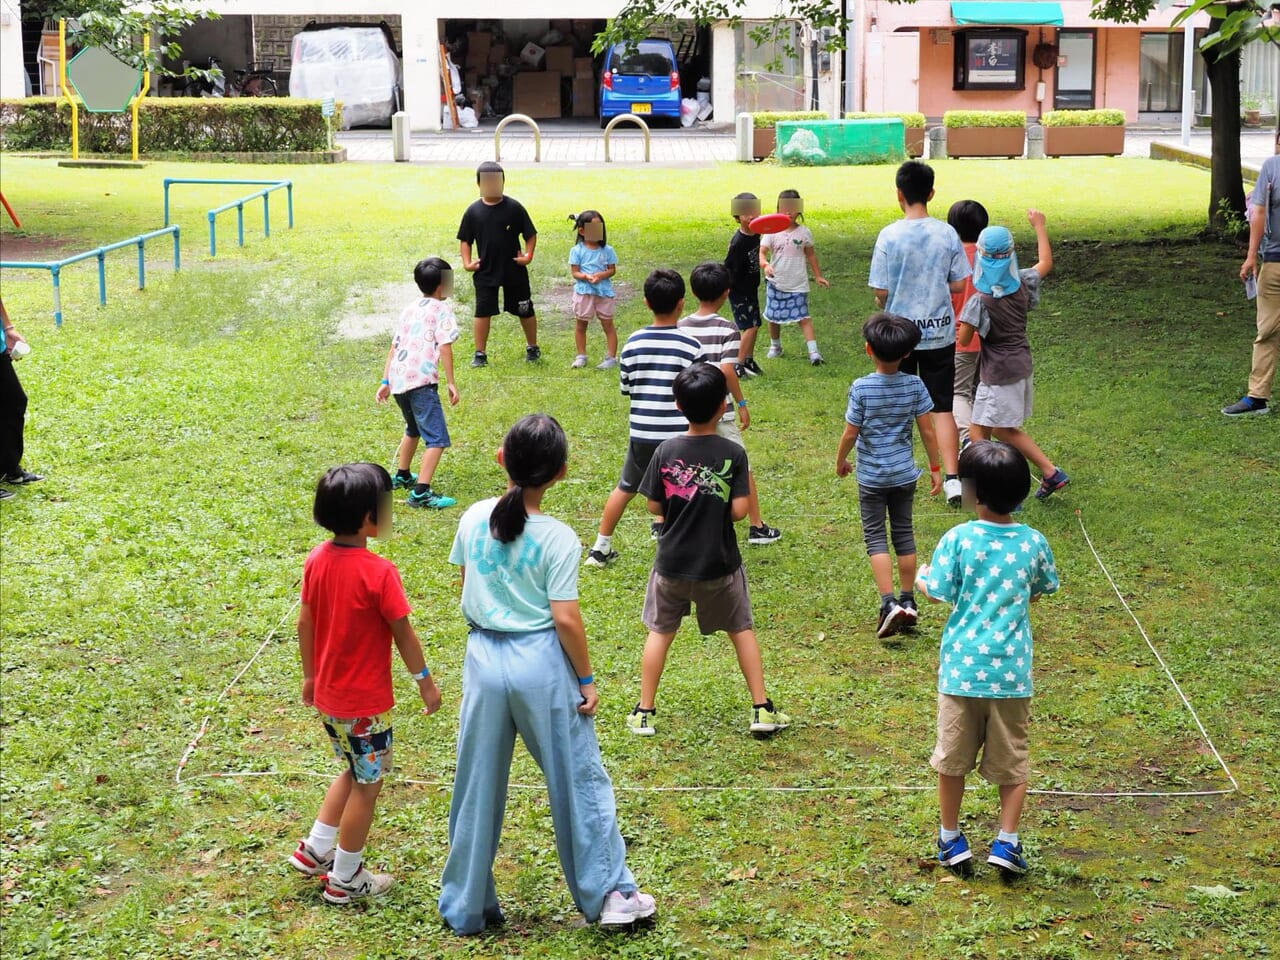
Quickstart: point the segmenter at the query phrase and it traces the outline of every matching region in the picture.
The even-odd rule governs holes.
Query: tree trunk
[[[1241,172],[1241,149],[1240,88],[1241,54],[1237,51],[1219,56],[1215,47],[1203,51],[1212,98],[1211,131],[1211,192],[1208,219],[1210,229],[1222,232],[1231,217],[1245,218],[1246,212]]]

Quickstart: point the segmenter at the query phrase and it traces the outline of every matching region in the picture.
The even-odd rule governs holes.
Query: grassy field
[[[471,171],[398,166],[277,168],[297,183],[297,229],[275,204],[271,240],[250,228],[242,251],[226,218],[216,261],[207,259],[204,210],[235,195],[223,188],[174,188],[175,220],[184,227],[184,269],[173,276],[157,243],[147,291],[134,292],[129,252],[111,257],[109,306],[98,308],[91,264],[67,269],[62,330],[52,327],[47,274],[3,274],[4,302],[35,349],[18,367],[30,399],[27,466],[49,477],[0,507],[3,953],[6,957],[177,958],[1248,957],[1280,950],[1280,772],[1275,664],[1280,657],[1280,416],[1227,422],[1217,410],[1243,390],[1254,318],[1233,277],[1239,252],[1199,240],[1208,174],[1175,165],[1121,160],[939,163],[936,209],[975,196],[1030,250],[1024,207],[1046,210],[1058,260],[1032,327],[1039,399],[1030,431],[1074,479],[1068,491],[1024,514],[1054,545],[1064,589],[1038,607],[1033,788],[1079,791],[1216,791],[1228,782],[1083,542],[1080,519],[1241,784],[1225,798],[1032,797],[1022,831],[1034,871],[1012,884],[984,869],[964,882],[931,867],[936,805],[930,790],[934,675],[942,611],[928,610],[917,639],[889,645],[873,639],[876,596],[862,548],[855,488],[832,471],[848,383],[869,369],[857,330],[872,304],[864,282],[874,233],[897,214],[890,169],[511,170],[508,185],[542,228],[534,270],[546,362],[526,366],[514,321],[496,322],[487,371],[460,370],[462,398],[437,486],[467,503],[503,487],[492,453],[516,416],[540,408],[560,417],[571,437],[571,474],[547,504],[588,542],[624,451],[625,405],[610,375],[570,369],[566,214],[589,205],[604,210],[628,285],[659,264],[684,270],[725,251],[733,193],[799,187],[831,289],[812,296],[826,367],[810,370],[797,341],[748,388],[754,418],[747,439],[768,520],[785,531],[780,544],[746,552],[771,693],[798,723],[767,743],[745,735],[747,698],[726,641],[684,630],[661,688],[661,735],[639,742],[622,725],[638,694],[639,606],[652,548],[640,513],[629,514],[614,542],[624,557],[609,571],[584,570],[580,589],[603,700],[598,727],[635,873],[661,905],[657,925],[630,937],[579,929],[557,868],[544,794],[514,790],[498,870],[507,929],[467,942],[446,934],[436,916],[465,633],[447,553],[457,516],[397,509],[397,534],[374,547],[399,565],[448,706],[429,722],[411,707],[412,683],[397,670],[399,779],[384,792],[369,855],[401,880],[384,902],[337,912],[283,864],[334,770],[317,723],[300,704],[291,620],[222,703],[215,698],[291,608],[306,551],[321,537],[309,514],[315,477],[337,461],[389,459],[399,432],[394,411],[373,405],[388,322],[410,292],[411,263],[435,252],[456,260],[456,220],[475,192]],[[263,167],[152,165],[141,171],[62,170],[51,162],[5,157],[2,187],[30,233],[0,232],[4,255],[70,253],[160,226],[162,176],[263,176]],[[977,843],[994,830],[995,792],[974,779],[963,819]],[[915,516],[927,551],[959,515],[921,495]],[[211,728],[177,785],[176,762],[207,713]],[[635,298],[618,312],[624,333],[646,322]],[[514,780],[536,785],[538,772],[520,752]]]

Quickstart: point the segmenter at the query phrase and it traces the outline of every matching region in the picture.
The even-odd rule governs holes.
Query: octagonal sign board
[[[104,48],[90,46],[75,55],[68,65],[68,75],[71,84],[89,112],[113,113],[124,112],[140,89],[142,80],[142,69],[124,63]]]

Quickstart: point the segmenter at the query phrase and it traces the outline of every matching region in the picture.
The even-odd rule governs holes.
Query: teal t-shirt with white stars
[[[955,605],[942,633],[937,691],[946,695],[983,698],[1023,698],[1032,696],[1032,638],[1028,604],[1032,597],[1057,591],[1059,583],[1052,552],[1043,534],[1024,524],[1001,524],[971,520],[946,532],[933,553],[926,584],[930,597]]]

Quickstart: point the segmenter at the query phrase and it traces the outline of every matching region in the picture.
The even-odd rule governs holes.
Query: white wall
[[[0,98],[23,98],[26,94],[26,83],[24,77],[20,8],[19,0],[0,0]]]

